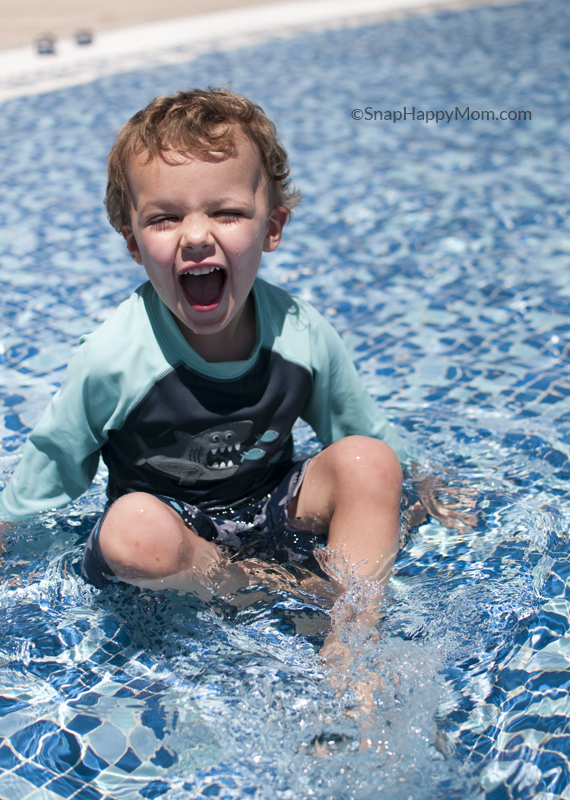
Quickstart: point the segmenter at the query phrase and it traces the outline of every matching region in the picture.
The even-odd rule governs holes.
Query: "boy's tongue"
[[[204,275],[188,274],[182,277],[182,284],[186,294],[192,306],[201,307],[213,305],[218,299],[223,287],[225,279],[225,274],[223,270],[218,269]]]

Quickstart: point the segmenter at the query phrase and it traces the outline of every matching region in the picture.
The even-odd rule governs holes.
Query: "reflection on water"
[[[279,567],[212,600],[112,587],[98,593],[76,574],[83,544],[103,502],[104,474],[74,507],[17,526],[6,539],[1,588],[0,795],[9,797],[148,798],[377,798],[381,790],[396,798],[554,798],[569,792],[569,564],[567,551],[570,427],[567,116],[570,5],[549,0],[390,21],[382,25],[318,33],[201,57],[196,62],[115,76],[78,88],[3,104],[0,120],[1,443],[0,466],[4,478],[12,471],[27,433],[56,386],[77,336],[98,324],[142,279],[102,214],[105,159],[115,129],[154,95],[182,87],[226,84],[253,96],[279,124],[305,198],[281,246],[262,267],[264,276],[311,299],[341,331],[366,384],[413,443],[421,466],[447,485],[447,500],[474,494],[475,526],[445,528],[434,519],[411,531],[372,625],[337,604],[327,584],[299,569]],[[386,107],[532,109],[532,122],[439,125],[355,123],[349,111],[371,104]],[[319,654],[334,631],[343,656],[326,664]],[[304,426],[298,428],[298,453],[313,453],[318,445]]]

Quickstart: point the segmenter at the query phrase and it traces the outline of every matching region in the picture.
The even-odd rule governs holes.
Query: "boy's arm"
[[[53,508],[63,507],[83,493],[88,488],[94,477],[98,466],[100,449],[105,440],[103,430],[104,420],[108,413],[100,388],[90,380],[82,346],[71,360],[60,390],[53,397],[25,444],[21,459],[0,497],[0,520],[14,522]]]
[[[49,407],[25,444],[21,460],[0,497],[0,519],[11,523],[54,508],[61,508],[79,496],[88,488],[96,473],[99,460],[99,446],[79,431],[75,440],[71,442],[73,427],[68,419],[66,425],[55,422],[51,429],[53,410]],[[56,421],[60,414],[55,414]]]
[[[382,440],[392,447],[404,467],[409,466],[412,459],[412,451],[401,438],[393,425],[365,389],[349,354],[339,335],[326,320],[312,308],[310,313],[314,381],[312,394],[301,416],[312,427],[322,444],[327,445],[348,435],[363,435]]]

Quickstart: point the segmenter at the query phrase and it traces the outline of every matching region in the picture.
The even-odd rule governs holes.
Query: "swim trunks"
[[[162,495],[155,496],[179,513],[184,522],[203,538],[225,547],[240,558],[254,557],[269,561],[294,562],[313,570],[319,567],[313,553],[316,546],[327,544],[324,534],[298,528],[288,517],[288,507],[302,483],[309,460],[297,462],[272,492],[259,500],[243,504],[238,508],[224,509],[217,513],[208,514],[193,505]],[[93,529],[86,544],[82,564],[83,579],[100,589],[107,584],[120,582],[104,559],[99,543],[99,535],[102,524],[112,505],[109,505]]]

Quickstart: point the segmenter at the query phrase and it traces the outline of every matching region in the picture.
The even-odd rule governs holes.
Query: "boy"
[[[86,545],[82,568],[85,578],[98,587],[117,580],[147,586],[180,587],[217,566],[220,544],[237,550],[245,533],[293,530],[300,542],[304,531],[326,535],[327,545],[361,573],[385,582],[398,549],[402,476],[399,459],[406,454],[398,436],[363,389],[339,337],[310,305],[257,278],[262,253],[275,250],[298,196],[290,187],[286,154],[264,112],[245,98],[226,91],[191,91],[156,99],[124,125],[110,154],[106,204],[111,224],[124,236],[130,256],[146,270],[148,280],[94,333],[83,338],[60,388],[27,441],[21,462],[0,498],[1,518],[11,521],[68,503],[86,490],[94,477],[101,453],[109,471],[108,504]],[[307,462],[294,463],[291,428],[299,416],[310,424],[326,448]]]

